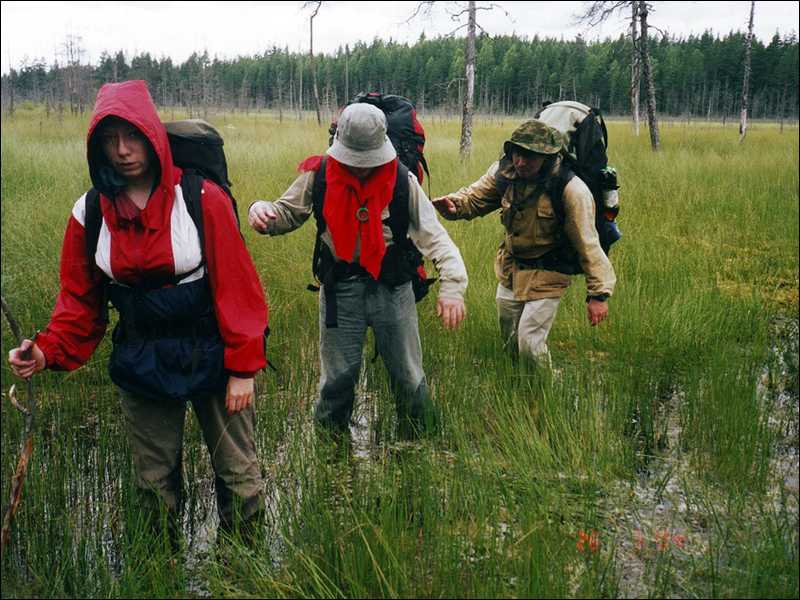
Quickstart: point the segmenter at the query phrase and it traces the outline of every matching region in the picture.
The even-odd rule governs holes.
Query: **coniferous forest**
[[[96,65],[86,64],[80,38],[67,38],[58,62],[49,65],[42,59],[26,61],[2,77],[3,110],[13,112],[15,105],[26,100],[47,105],[48,110],[80,112],[90,107],[98,87],[105,82],[145,78],[157,104],[184,108],[193,114],[215,109],[300,111],[313,108],[311,61],[307,55],[273,47],[262,54],[225,60],[196,52],[181,64],[145,52],[129,58],[121,52],[104,53]],[[597,107],[610,116],[630,113],[631,41],[625,36],[587,44],[583,39],[565,40],[483,35],[477,39],[475,106],[481,113],[531,113],[545,100],[576,99]],[[446,37],[426,39],[423,34],[414,45],[378,40],[346,46],[332,55],[317,54],[314,59],[321,106],[331,112],[359,91],[376,90],[404,95],[413,100],[420,111],[460,111],[464,87],[464,38]],[[659,113],[676,117],[714,119],[736,118],[740,102],[746,34],[735,31],[721,37],[708,32],[686,38],[654,37],[650,45]],[[775,34],[768,44],[754,39],[749,104],[752,119],[798,119],[798,39],[795,33],[782,37]]]

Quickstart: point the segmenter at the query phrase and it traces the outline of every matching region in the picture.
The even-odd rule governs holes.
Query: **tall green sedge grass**
[[[733,126],[669,124],[663,128],[663,151],[652,154],[646,134],[636,139],[623,122],[610,124],[610,157],[622,177],[622,240],[611,253],[619,281],[608,321],[595,329],[587,326],[583,279],[577,278],[562,302],[549,342],[557,372],[549,375],[514,363],[503,353],[496,326],[492,261],[503,231],[497,217],[445,224],[469,267],[468,319],[457,333],[446,333],[435,319],[435,293],[418,305],[426,374],[442,418],[442,436],[419,444],[397,444],[393,433],[394,405],[382,364],[365,360],[357,407],[356,453],[349,461],[336,457],[310,426],[317,381],[317,297],[306,291],[315,228],[313,222],[287,237],[262,238],[243,225],[243,233],[269,297],[272,333],[267,350],[278,371],[259,376],[258,444],[269,495],[268,540],[254,553],[234,545],[221,559],[213,543],[216,522],[212,476],[205,448],[189,411],[184,462],[186,474],[185,559],[178,559],[138,530],[131,461],[115,393],[104,371],[110,344],[106,339],[88,365],[73,373],[45,373],[35,377],[40,405],[34,456],[2,571],[2,596],[174,597],[212,594],[245,597],[380,597],[618,596],[640,591],[652,596],[796,597],[798,593],[797,513],[773,501],[771,404],[758,395],[757,382],[771,355],[770,323],[778,313],[796,314],[798,303],[798,131],[753,123],[742,145]],[[23,107],[2,123],[2,289],[29,334],[46,323],[58,288],[58,260],[65,223],[75,200],[89,187],[83,147],[87,118],[48,119],[37,108]],[[242,222],[254,198],[276,199],[294,179],[297,162],[326,148],[327,131],[310,119],[267,114],[210,116],[223,135]],[[636,555],[626,552],[633,532],[616,522],[614,515],[638,509],[633,498],[618,491],[641,480],[658,492],[673,476],[655,466],[677,444],[692,473],[681,485],[696,518],[681,552]],[[431,195],[437,196],[476,180],[487,168],[520,118],[476,122],[471,159],[458,161],[458,120],[426,118]],[[21,437],[22,417],[2,402],[2,498],[5,503]],[[598,546],[581,548],[579,532],[597,532]],[[14,380],[4,363],[1,382],[4,393]],[[2,327],[3,356],[13,346],[7,329]]]

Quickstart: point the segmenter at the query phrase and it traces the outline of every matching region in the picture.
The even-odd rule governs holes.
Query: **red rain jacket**
[[[48,369],[73,370],[87,361],[104,335],[107,324],[104,318],[104,275],[122,284],[133,286],[147,285],[148,281],[191,272],[202,260],[197,233],[183,201],[178,197],[182,170],[173,164],[167,134],[143,80],[103,85],[98,94],[87,137],[87,151],[90,173],[96,188],[100,190],[103,219],[95,260],[88,261],[85,236],[85,195],[76,202],[69,220],[62,248],[60,272],[61,288],[47,329],[37,336],[36,342],[45,355]],[[230,200],[215,183],[205,180],[202,192],[205,257],[218,325],[225,347],[224,367],[233,375],[251,377],[266,364],[264,334],[268,320],[268,311],[261,285],[252,260],[241,238]],[[101,120],[109,116],[121,117],[134,125],[149,139],[160,163],[160,178],[146,206],[135,220],[127,220],[118,214],[111,200],[104,193],[98,174],[100,155],[91,138]]]

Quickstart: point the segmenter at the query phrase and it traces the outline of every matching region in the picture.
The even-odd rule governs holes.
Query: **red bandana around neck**
[[[357,240],[360,235],[360,247],[359,264],[369,272],[375,280],[379,278],[381,265],[386,250],[381,217],[383,211],[391,201],[398,171],[396,158],[388,163],[375,168],[367,180],[362,182],[344,166],[329,155],[326,162],[326,195],[323,208],[323,215],[332,239],[336,257],[347,262],[352,262]],[[361,221],[357,216],[362,208],[366,209],[369,218]]]

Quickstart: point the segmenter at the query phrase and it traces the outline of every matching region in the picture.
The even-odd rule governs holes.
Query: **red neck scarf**
[[[366,181],[362,182],[344,166],[328,155],[326,163],[326,194],[323,207],[323,215],[332,239],[336,257],[347,262],[352,262],[356,244],[360,235],[360,247],[359,264],[369,272],[375,280],[379,278],[382,261],[386,251],[381,215],[392,199],[397,173],[397,159],[376,168]]]

